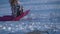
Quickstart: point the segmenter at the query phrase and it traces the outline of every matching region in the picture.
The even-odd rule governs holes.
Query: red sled
[[[19,16],[14,18],[13,16],[7,15],[9,16],[5,15],[7,16],[0,17],[0,21],[18,21],[29,13],[30,10],[28,10],[24,12]]]

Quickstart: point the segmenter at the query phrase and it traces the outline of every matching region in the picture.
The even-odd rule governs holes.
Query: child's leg
[[[18,7],[17,10],[17,16],[19,16],[21,11],[19,10],[20,8],[20,6],[16,6]]]
[[[17,12],[17,16],[21,15],[23,13],[23,9],[19,6],[18,5]]]
[[[23,12],[23,7],[21,5],[20,10],[20,14],[24,13]]]

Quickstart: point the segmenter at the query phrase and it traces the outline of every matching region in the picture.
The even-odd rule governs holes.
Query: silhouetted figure
[[[31,32],[26,33],[29,34],[49,34],[48,31],[43,31],[35,30]]]

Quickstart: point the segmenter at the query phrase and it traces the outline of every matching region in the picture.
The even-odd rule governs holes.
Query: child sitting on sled
[[[23,6],[21,6],[19,1],[17,0],[9,0],[11,7],[13,17],[16,17],[22,14],[23,12]]]

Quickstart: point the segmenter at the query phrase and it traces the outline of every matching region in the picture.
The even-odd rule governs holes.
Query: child
[[[11,7],[13,17],[16,17],[22,14],[23,12],[23,7],[21,7],[20,2],[17,0],[9,0]]]

